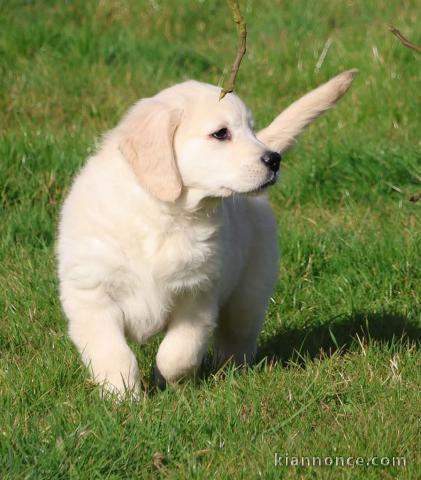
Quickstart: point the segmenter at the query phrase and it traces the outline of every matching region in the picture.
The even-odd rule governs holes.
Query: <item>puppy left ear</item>
[[[141,185],[151,194],[162,201],[173,202],[180,196],[182,189],[182,181],[177,167],[173,145],[174,135],[181,118],[182,111],[168,106],[162,102],[152,99],[142,101],[130,110],[122,123],[120,131],[121,139],[119,147],[123,155],[133,169]]]
[[[344,95],[351,85],[353,78],[359,71],[354,69],[342,73],[321,86],[303,96],[292,104],[277,117],[269,126],[257,133],[257,138],[272,150],[279,152],[283,152],[293,145],[297,136],[311,123],[320,115],[329,109]]]

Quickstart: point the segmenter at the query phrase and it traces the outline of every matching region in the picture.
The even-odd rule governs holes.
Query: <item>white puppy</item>
[[[355,71],[347,71],[295,102],[256,137],[253,132],[250,112],[236,95],[230,94],[218,102],[220,88],[193,81],[178,84],[134,105],[117,126],[106,135],[97,153],[91,157],[76,179],[62,209],[57,250],[58,254],[61,301],[69,322],[69,333],[96,382],[117,393],[139,389],[139,373],[136,360],[126,341],[126,336],[141,344],[161,330],[166,332],[156,357],[157,369],[164,380],[171,382],[195,372],[201,363],[210,339],[214,338],[215,356],[219,365],[232,358],[238,363],[249,362],[256,352],[256,341],[262,326],[268,301],[277,277],[278,263],[276,225],[270,206],[264,195],[255,195],[277,180],[281,152],[290,146],[298,134],[316,117],[335,103],[348,89]]]

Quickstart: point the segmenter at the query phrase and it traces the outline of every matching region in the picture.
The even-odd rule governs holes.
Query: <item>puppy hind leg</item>
[[[259,269],[255,267],[250,271],[254,274],[246,274],[227,303],[222,309],[214,337],[214,362],[216,367],[220,367],[231,359],[238,365],[251,364],[254,360],[257,349],[257,339],[262,329],[269,300],[276,280],[277,270],[277,262],[260,265],[265,272],[259,275]]]
[[[255,357],[257,348],[257,338],[261,330],[265,313],[265,307],[258,310],[248,303],[242,305],[237,302],[231,302],[227,307],[223,309],[220,316],[219,323],[214,336],[214,365],[218,369],[231,359],[238,366],[252,363]]]
[[[225,363],[231,358],[239,365],[251,363],[255,357],[257,349],[257,338],[261,331],[264,321],[267,307],[278,276],[278,259],[276,225],[271,209],[268,203],[260,201],[255,201],[249,205],[253,207],[250,211],[249,220],[255,225],[254,240],[248,259],[240,280],[231,296],[221,310],[220,316],[214,338],[215,365],[219,367]]]
[[[69,319],[69,334],[81,355],[83,361],[88,368],[95,382],[103,385],[105,390],[112,393],[116,393],[121,396],[131,391],[137,395],[140,386],[138,365],[135,357],[128,345],[124,336],[123,315],[119,308],[110,301],[106,304],[100,303],[96,305],[81,303],[79,305],[65,308],[66,313]]]

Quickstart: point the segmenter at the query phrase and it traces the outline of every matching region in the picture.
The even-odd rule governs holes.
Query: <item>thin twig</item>
[[[219,100],[222,100],[226,94],[232,92],[234,89],[236,79],[241,62],[244,55],[246,51],[246,41],[247,33],[246,24],[239,7],[238,0],[228,0],[229,5],[233,13],[234,22],[236,23],[239,36],[239,42],[236,57],[232,66],[230,76],[224,87],[222,89],[220,95]]]
[[[421,53],[421,46],[415,44],[411,42],[401,34],[401,32],[393,26],[389,26],[389,30],[398,38],[403,45],[418,52],[419,53]]]

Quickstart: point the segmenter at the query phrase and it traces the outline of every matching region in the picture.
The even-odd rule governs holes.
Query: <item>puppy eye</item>
[[[221,129],[211,134],[212,137],[217,139],[218,140],[222,141],[229,140],[231,139],[231,135],[229,130],[227,129],[229,128],[221,128]]]

